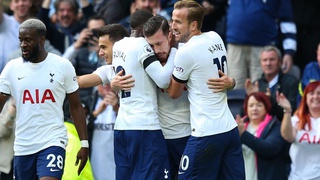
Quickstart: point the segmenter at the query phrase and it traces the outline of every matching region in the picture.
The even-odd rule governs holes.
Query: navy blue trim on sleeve
[[[172,77],[176,82],[184,84],[185,82],[186,84],[188,80],[181,80],[176,77],[173,75],[172,76]]]
[[[151,63],[153,63],[155,61],[157,61],[157,59],[155,55],[153,55],[144,60],[143,65],[145,70]]]

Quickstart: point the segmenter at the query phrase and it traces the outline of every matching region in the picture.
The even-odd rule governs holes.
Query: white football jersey
[[[222,133],[230,131],[237,126],[237,125],[229,109],[227,102],[227,97],[226,92],[214,93],[208,88],[207,81],[210,78],[219,78],[218,70],[221,70],[227,74],[227,65],[226,50],[223,41],[217,33],[213,32],[209,32],[194,36],[185,44],[181,47],[179,47],[174,60],[175,67],[174,68],[173,77],[177,81],[183,83],[187,83],[188,93],[189,91],[188,98],[190,103],[191,125],[192,135],[196,137],[200,137]]]
[[[111,79],[115,76],[114,71],[115,71],[112,65],[104,65],[100,67],[96,69],[96,70],[92,73],[97,75],[99,76],[101,80],[103,85],[108,84],[110,84]]]
[[[308,129],[308,125],[306,125],[305,130],[299,130],[296,135],[295,140],[291,145],[289,154],[292,161],[291,166],[291,170],[288,180],[313,179],[320,179],[320,158],[319,154],[320,144],[320,118],[315,118],[311,117],[311,125],[312,129],[310,130]],[[294,128],[298,129],[298,124],[297,124],[299,120],[297,116],[293,116],[291,119],[292,125]]]
[[[191,132],[190,121],[190,104],[188,98],[188,93],[186,87],[185,89],[180,97],[176,99],[172,99],[163,89],[157,87],[158,110],[158,112],[161,128],[164,135],[165,139],[175,139],[190,136]],[[172,48],[169,55],[168,59],[169,59],[167,63],[173,63],[174,56],[177,50],[176,48]]]
[[[24,61],[21,57],[8,62],[1,74],[0,79],[0,92],[10,94],[14,97],[17,111],[16,122],[16,134],[14,146],[15,155],[25,155],[32,154],[51,146],[58,146],[65,148],[67,144],[67,133],[66,128],[64,125],[64,120],[62,108],[66,94],[75,92],[78,88],[77,80],[74,68],[68,60],[53,54],[49,53],[45,60],[39,63],[33,63]]]
[[[120,99],[120,106],[115,126],[115,129],[120,130],[155,130],[160,129],[159,121],[157,113],[157,107],[156,82],[158,86],[162,86],[166,88],[169,84],[173,63],[170,63],[166,66],[162,67],[160,63],[156,58],[152,49],[145,39],[141,37],[140,38],[130,37],[125,37],[125,38],[115,43],[113,47],[113,65],[117,72],[124,70],[125,74],[131,74],[135,80],[135,86],[129,91],[121,91],[119,95]],[[171,67],[168,66],[171,64]]]

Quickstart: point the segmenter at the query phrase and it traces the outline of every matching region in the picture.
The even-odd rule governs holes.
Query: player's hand
[[[214,91],[212,92],[222,92],[232,88],[234,86],[234,82],[232,78],[226,75],[221,71],[219,69],[219,72],[220,78],[210,78],[207,82],[208,87]]]
[[[123,74],[123,70],[119,71],[121,72],[118,72],[112,80],[111,83],[111,87],[114,91],[123,90],[131,90],[132,87],[134,87],[134,81],[135,81],[132,77],[132,75],[128,75],[122,76]]]
[[[88,159],[89,151],[89,149],[87,148],[81,148],[78,152],[76,162],[75,164],[77,167],[80,161],[80,164],[78,168],[78,174],[79,176],[81,172],[85,166]]]

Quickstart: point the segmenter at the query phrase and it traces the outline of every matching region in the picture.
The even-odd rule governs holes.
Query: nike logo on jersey
[[[179,176],[180,174],[184,174],[186,172],[182,172],[178,171]]]
[[[56,169],[50,168],[50,171],[53,172],[60,171],[60,169]]]
[[[18,77],[18,80],[22,80],[20,79],[26,78],[24,76],[22,77]]]

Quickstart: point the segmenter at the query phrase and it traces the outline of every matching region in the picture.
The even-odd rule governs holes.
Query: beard
[[[186,32],[183,36],[182,34],[178,40],[178,42],[182,43],[186,43],[188,41],[190,34],[190,32],[187,33]]]
[[[166,53],[160,53],[156,54],[157,59],[162,63],[164,63],[165,64],[167,60],[168,56],[168,54]]]
[[[38,58],[40,50],[39,49],[40,47],[38,46],[40,45],[36,46],[32,49],[31,50],[28,55],[22,55],[23,60],[29,62],[33,62]]]

